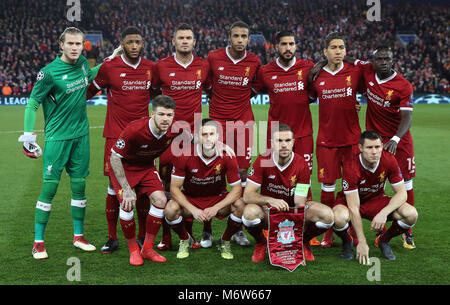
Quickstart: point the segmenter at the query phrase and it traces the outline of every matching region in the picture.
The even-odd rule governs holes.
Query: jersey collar
[[[339,68],[337,70],[333,71],[332,71],[325,66],[322,69],[327,72],[333,75],[333,76],[340,72],[344,67],[344,63],[342,61],[341,64]]]
[[[203,156],[202,152],[200,150],[200,144],[197,144],[196,146],[196,150],[198,155],[205,165],[208,165],[212,162],[218,157],[217,150],[212,158],[206,159]]]
[[[193,61],[194,59],[194,55],[192,55],[191,60],[187,63],[185,64],[181,62],[177,59],[176,54],[173,55],[173,56],[176,63],[180,65],[184,68],[186,69]]]
[[[292,58],[294,59],[292,63],[293,64],[291,64],[287,67],[283,66],[279,61],[279,58],[276,59],[276,64],[282,69],[286,72],[296,64],[296,57]]]
[[[285,170],[285,169],[289,167],[289,166],[292,162],[294,158],[294,154],[292,151],[291,156],[291,157],[289,161],[283,166],[280,166],[276,159],[275,158],[275,152],[272,152],[272,160],[276,166],[281,172]]]
[[[150,118],[149,121],[149,129],[153,136],[159,140],[161,138],[168,132],[166,131],[164,132],[160,135],[159,135],[155,132],[154,131],[152,128],[152,124],[151,123],[153,119],[154,118]]]
[[[363,162],[361,153],[360,152],[359,157],[360,163],[364,169],[365,169],[371,172],[371,173],[375,173],[379,165],[381,158],[378,161],[375,167],[374,168],[370,168],[366,167],[364,163]]]
[[[131,67],[135,69],[137,69],[137,68],[139,65],[141,61],[141,57],[140,56],[138,62],[134,65],[128,62],[123,54],[122,53],[121,58],[125,64],[126,64]]]
[[[234,59],[229,52],[229,47],[228,45],[225,49],[227,55],[231,61],[235,64],[239,63],[241,61],[246,57],[247,53],[246,49],[244,53],[244,54],[241,58],[237,59]]]
[[[384,79],[379,79],[378,75],[375,72],[375,78],[378,84],[382,84],[391,80],[397,76],[397,72],[395,70],[394,73],[390,76]]]

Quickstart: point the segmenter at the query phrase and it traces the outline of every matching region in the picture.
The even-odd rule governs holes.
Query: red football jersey
[[[296,138],[304,137],[313,134],[311,113],[309,106],[309,101],[307,89],[308,82],[307,81],[308,72],[314,64],[313,62],[295,58],[293,63],[290,67],[285,67],[280,64],[278,59],[262,67],[258,71],[256,80],[253,85],[253,89],[257,92],[268,92],[270,100],[270,105],[268,117],[268,134],[270,135],[271,121],[278,121],[289,125],[292,129]]]
[[[192,61],[185,65],[177,60],[174,55],[156,62],[152,85],[153,88],[161,88],[162,94],[172,97],[176,103],[174,122],[182,120],[189,123],[193,132],[194,124],[194,113],[202,113],[201,100],[202,102],[202,89],[207,86],[209,74],[209,62],[197,56],[193,56]]]
[[[297,184],[310,184],[310,169],[303,157],[293,152],[289,162],[282,167],[275,161],[273,154],[266,156],[259,155],[253,164],[248,176],[247,181],[260,187],[260,191],[262,195],[285,200],[291,207],[295,207],[294,200],[294,192]]]
[[[238,169],[237,160],[226,155],[220,157],[217,155],[209,159],[205,159],[202,155],[197,145],[192,147],[192,152],[191,156],[182,156],[174,159],[174,167],[172,171],[172,177],[184,179],[183,186],[183,193],[191,197],[204,197],[219,196],[227,191],[227,182],[231,187],[241,182]]]
[[[341,67],[335,71],[331,71],[325,66],[312,86],[312,95],[319,98],[319,126],[317,140],[317,145],[329,147],[339,147],[351,145],[358,143],[361,132],[358,115],[356,108],[356,93],[361,87],[361,72],[359,68],[347,63],[342,63]]]
[[[241,120],[245,122],[254,120],[253,114],[250,101],[251,93],[251,85],[261,64],[258,56],[250,52],[246,51],[243,57],[236,60],[232,58],[228,51],[228,47],[212,51],[208,55],[207,59],[210,65],[212,77],[212,95],[210,101],[209,114],[211,118],[219,120],[230,120],[234,121]]]
[[[365,94],[367,98],[366,127],[367,130],[376,130],[383,137],[391,137],[395,135],[401,120],[401,111],[405,110],[409,112],[413,110],[412,96],[413,92],[413,88],[410,82],[396,72],[386,79],[380,80],[376,74],[372,63],[357,60],[354,64],[361,68],[364,77],[366,90]]]
[[[124,168],[128,170],[138,170],[143,168],[147,168],[154,165],[154,160],[161,155],[164,151],[170,147],[174,138],[181,134],[168,131],[159,136],[152,131],[151,126],[151,118],[143,118],[132,122],[126,127],[120,135],[116,143],[112,148],[111,151],[121,157]]]
[[[385,195],[385,187],[386,179],[388,179],[391,185],[394,186],[403,183],[403,178],[397,162],[393,154],[383,151],[380,159],[375,168],[371,169],[366,167],[363,163],[361,153],[355,160],[353,171],[349,171],[343,174],[342,186],[344,194],[358,191],[361,203],[361,204],[371,199]]]
[[[103,135],[106,138],[118,138],[122,130],[132,121],[140,118],[149,116],[149,110],[150,96],[149,91],[151,84],[154,65],[153,61],[141,57],[136,65],[129,64],[123,55],[106,61],[102,64],[93,83],[98,90],[107,88],[107,110]]]

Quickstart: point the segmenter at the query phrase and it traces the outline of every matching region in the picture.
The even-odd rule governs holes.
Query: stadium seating
[[[120,33],[126,26],[135,25],[142,29],[146,40],[145,56],[155,61],[172,54],[171,40],[174,27],[181,22],[188,22],[194,26],[197,40],[196,55],[206,57],[209,51],[227,45],[227,32],[231,23],[239,19],[249,23],[253,33],[262,34],[265,39],[253,39],[248,49],[259,55],[263,64],[268,63],[276,56],[273,44],[274,34],[280,30],[292,30],[297,34],[299,45],[297,56],[317,60],[322,57],[323,37],[331,31],[341,31],[347,35],[349,55],[366,60],[375,46],[382,43],[393,46],[397,68],[413,85],[416,93],[449,93],[448,79],[450,75],[449,58],[449,10],[441,0],[434,6],[425,8],[416,1],[382,1],[381,22],[369,22],[366,16],[367,6],[365,1],[342,0],[338,2],[326,0],[285,0],[278,2],[267,0],[189,0],[151,0],[107,1],[101,0],[81,1],[81,21],[72,23],[66,19],[67,8],[66,1],[53,1],[1,0],[0,5],[0,25],[2,36],[0,43],[0,88],[9,85],[14,95],[31,93],[37,71],[55,58],[58,52],[58,36],[66,26],[77,26],[85,32],[101,32],[104,44],[92,45],[92,50],[84,54],[94,62],[100,62],[119,44]],[[398,40],[397,34],[405,31],[419,38],[408,42]]]

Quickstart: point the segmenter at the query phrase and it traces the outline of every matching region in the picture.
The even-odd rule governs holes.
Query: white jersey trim
[[[375,78],[378,84],[382,84],[387,82],[391,80],[397,76],[397,72],[396,71],[392,71],[395,72],[390,76],[387,78],[383,79],[379,79],[378,75],[375,72]]]
[[[291,157],[289,161],[283,166],[280,166],[276,160],[275,159],[275,154],[276,153],[272,152],[272,159],[277,168],[281,171],[284,171],[292,162],[294,158],[294,153],[291,153]]]
[[[259,187],[261,187],[261,184],[258,183],[254,181],[247,177],[247,180],[246,181],[251,183]]]
[[[121,56],[121,58],[125,64],[126,64],[134,69],[137,69],[139,65],[141,62],[141,58],[140,56],[138,62],[134,65],[128,62],[125,57],[123,53]]]
[[[296,64],[296,57],[293,57],[293,60],[291,64],[287,67],[283,66],[279,61],[279,56],[276,60],[276,64],[282,69],[286,72]]]
[[[192,56],[189,62],[185,64],[181,62],[177,59],[176,54],[173,55],[174,57],[175,62],[181,66],[186,69],[191,63],[192,65],[192,63],[194,59],[194,55],[192,53],[191,56]]]
[[[364,163],[363,162],[361,153],[360,152],[359,157],[360,162],[364,169],[365,169],[371,172],[371,173],[375,173],[375,172],[377,169],[379,165],[381,158],[378,161],[375,167],[374,168],[370,168],[366,167]]]
[[[229,48],[229,46],[225,47],[226,53],[230,60],[235,64],[236,64],[243,60],[247,55],[247,51],[245,50],[244,54],[241,58],[237,59],[234,59],[231,55],[228,50]]]
[[[324,66],[322,69],[327,72],[333,75],[333,76],[340,72],[344,67],[344,63],[342,61],[340,67],[336,70],[335,71],[331,71],[331,70],[326,67],[328,66]]]

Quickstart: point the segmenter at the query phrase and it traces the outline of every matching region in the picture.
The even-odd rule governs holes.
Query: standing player
[[[229,39],[229,46],[209,52],[207,59],[210,65],[212,80],[212,87],[209,111],[209,116],[221,124],[223,132],[223,142],[232,147],[236,153],[242,185],[244,188],[248,170],[250,166],[252,154],[254,118],[250,103],[252,83],[261,64],[258,56],[246,50],[250,37],[250,30],[248,25],[241,20],[232,24],[230,28]],[[248,245],[249,242],[241,230],[232,238],[242,245]]]
[[[112,147],[116,142],[121,132],[131,121],[148,116],[148,109],[150,98],[149,90],[151,85],[154,63],[140,56],[145,46],[140,30],[135,27],[128,27],[121,34],[121,45],[123,52],[121,56],[105,61],[99,69],[97,76],[88,89],[88,99],[93,96],[100,90],[107,88],[107,110],[103,135],[105,139],[104,164],[104,175],[110,177],[111,172],[109,161]],[[108,191],[106,199],[106,216],[108,227],[109,239],[101,249],[102,253],[110,253],[118,248],[117,229],[117,223],[119,215],[119,202],[109,177]],[[138,241],[141,247],[145,236],[145,224],[149,206],[148,196],[144,196],[137,199],[136,204],[138,214],[139,226]]]
[[[272,153],[267,156],[259,156],[254,163],[248,179],[248,184],[245,189],[244,194],[245,207],[242,219],[247,230],[256,240],[255,249],[251,261],[258,262],[264,260],[267,245],[267,241],[262,232],[263,228],[267,228],[268,217],[263,208],[268,205],[279,210],[286,211],[290,208],[308,205],[305,214],[306,229],[303,236],[305,257],[308,260],[315,260],[310,250],[309,241],[334,225],[333,212],[330,207],[317,202],[312,202],[308,195],[310,184],[310,169],[303,157],[293,152],[294,141],[294,133],[288,125],[281,123],[273,127],[271,139]]]
[[[268,92],[270,99],[270,106],[268,116],[267,145],[269,149],[270,144],[271,126],[274,123],[284,123],[290,126],[293,130],[295,139],[294,144],[294,152],[304,157],[311,170],[312,170],[312,161],[314,143],[313,138],[312,118],[309,106],[309,100],[307,88],[308,84],[307,78],[310,68],[314,66],[313,62],[295,58],[295,54],[297,46],[293,32],[287,31],[282,31],[277,35],[275,47],[279,55],[277,59],[259,69],[256,80],[253,84],[253,89],[257,92]]]
[[[94,76],[85,57],[81,56],[85,36],[83,32],[73,26],[64,30],[59,39],[59,44],[62,54],[38,73],[36,82],[25,110],[24,128],[25,134],[19,137],[19,142],[24,142],[23,150],[26,155],[32,158],[37,158],[43,153],[36,143],[36,136],[33,132],[36,118],[36,112],[40,105],[43,105],[45,124],[45,147],[43,157],[43,183],[41,193],[36,205],[35,216],[35,239],[32,254],[35,259],[44,259],[48,258],[44,243],[44,233],[50,214],[53,199],[57,191],[62,171],[65,169],[70,178],[70,185],[72,193],[71,206],[71,213],[73,221],[74,233],[73,245],[85,251],[93,251],[97,249],[83,237],[85,212],[87,202],[85,193],[86,179],[89,173],[90,148],[89,143],[89,125],[86,110],[86,93],[89,82]]]
[[[339,33],[335,32],[329,34],[325,40],[326,46],[323,53],[327,58],[327,62],[314,82],[311,88],[311,94],[319,99],[319,128],[316,143],[316,149],[318,168],[318,181],[322,183],[321,202],[331,207],[335,199],[335,183],[337,179],[341,178],[342,170],[349,166],[358,151],[358,140],[361,133],[356,105],[356,93],[360,86],[361,74],[360,69],[343,61],[346,54],[345,37]],[[337,205],[333,210],[335,217],[335,222],[339,223],[348,217],[348,213]],[[329,230],[325,234],[321,244],[325,247],[331,247],[333,239],[333,231]]]
[[[155,90],[160,89],[163,94],[173,98],[177,106],[175,112],[174,122],[186,124],[185,129],[190,129],[193,134],[194,130],[194,120],[196,113],[201,120],[202,107],[201,102],[203,89],[208,79],[209,73],[209,65],[207,61],[199,57],[192,55],[196,42],[193,29],[189,24],[182,23],[175,29],[172,43],[175,49],[175,54],[157,62],[153,76],[153,81],[152,86]],[[172,163],[174,158],[170,150],[166,150],[160,157],[159,162],[159,168],[166,192],[170,193],[170,176]],[[164,250],[170,248],[171,242],[170,228],[163,221],[163,237],[158,246],[158,250]],[[191,227],[187,230],[192,233]]]
[[[389,243],[390,239],[407,231],[416,223],[418,215],[416,209],[406,202],[407,196],[403,178],[396,160],[392,154],[384,151],[381,136],[375,131],[368,131],[362,132],[359,146],[360,152],[358,158],[354,160],[353,170],[344,172],[343,181],[343,192],[338,193],[335,205],[347,206],[350,213],[350,219],[359,241],[357,248],[357,257],[361,264],[369,264],[369,249],[364,234],[361,217],[371,220],[371,229],[381,231],[385,225],[386,221],[392,221],[391,227],[377,238],[376,243],[380,249],[383,257],[389,260],[396,260]],[[385,195],[386,178],[390,182],[395,194],[391,197]]]
[[[110,176],[115,191],[121,202],[121,206],[119,214],[120,221],[130,252],[130,265],[143,265],[143,257],[156,262],[166,262],[165,258],[159,255],[153,248],[154,240],[161,224],[165,205],[167,201],[161,181],[154,165],[155,159],[171,146],[172,141],[178,134],[172,133],[169,129],[172,124],[176,105],[172,98],[162,95],[153,98],[152,105],[151,118],[144,118],[131,122],[122,132],[112,150],[110,161],[114,174]],[[135,238],[135,225],[133,209],[137,198],[143,195],[148,196],[152,202],[147,216],[145,240],[141,252]]]
[[[384,145],[384,149],[395,155],[405,181],[405,185],[408,196],[407,202],[414,206],[413,179],[415,176],[415,167],[413,141],[410,131],[413,107],[412,101],[413,87],[406,79],[393,70],[393,54],[390,48],[386,46],[380,46],[374,52],[371,63],[349,59],[362,69],[365,83],[368,105],[366,115],[366,130],[376,130],[382,137]],[[404,234],[404,242],[403,246],[408,249],[414,249],[415,247],[411,229]]]
[[[165,208],[165,216],[168,223],[179,236],[180,242],[177,258],[185,258],[189,256],[189,247],[192,240],[185,226],[183,219],[192,217],[201,222],[209,221],[214,217],[223,218],[229,215],[227,227],[218,244],[223,259],[234,259],[230,245],[231,236],[237,232],[242,226],[242,212],[245,205],[241,198],[241,188],[237,162],[235,158],[227,156],[219,156],[216,145],[219,137],[218,123],[210,119],[203,119],[197,135],[199,143],[192,147],[192,153],[188,156],[183,156],[174,160],[174,167],[172,175],[171,187],[172,199]],[[227,192],[227,181],[231,188],[230,192]]]

